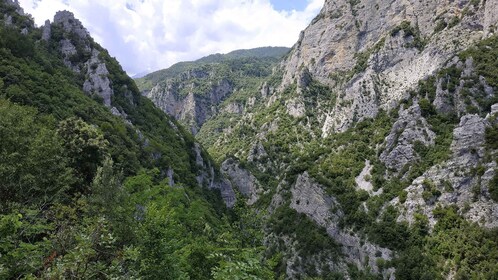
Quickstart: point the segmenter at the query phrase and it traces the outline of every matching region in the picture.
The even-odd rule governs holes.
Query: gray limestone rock
[[[343,253],[348,261],[357,265],[360,269],[365,269],[368,265],[373,271],[378,272],[377,262],[377,258],[382,258],[389,261],[392,257],[392,252],[388,249],[377,246],[367,241],[361,240],[361,238],[342,229],[338,225],[339,218],[344,214],[339,209],[337,201],[332,197],[325,195],[323,187],[318,184],[306,172],[298,176],[295,185],[291,188],[292,198],[290,207],[301,213],[305,214],[319,225],[326,228],[328,235],[342,246]],[[333,214],[332,209],[336,209]]]
[[[83,85],[83,89],[86,93],[91,94],[97,95],[101,97],[105,106],[111,107],[111,96],[113,95],[113,91],[111,87],[111,83],[109,79],[109,73],[107,69],[106,64],[101,61],[99,57],[99,51],[94,49],[91,57],[85,64],[87,70],[86,74],[87,78]]]
[[[46,20],[44,26],[43,25],[42,36],[42,40],[46,41],[50,40],[51,36],[51,24],[49,20]]]
[[[216,105],[218,105],[229,95],[233,92],[233,88],[227,80],[223,79],[212,86],[208,92],[201,94],[190,92],[186,96],[182,96],[179,91],[179,87],[183,86],[182,82],[178,83],[172,81],[168,81],[165,86],[157,85],[148,92],[142,93],[147,97],[153,101],[158,107],[168,114],[190,127],[191,132],[195,135],[203,124],[216,113]],[[183,79],[186,81],[193,77],[201,79],[209,77],[209,74],[201,71],[190,71],[183,74]],[[224,110],[239,114],[243,112],[243,105],[234,103],[227,106]]]
[[[461,160],[472,165],[476,164],[479,156],[477,153],[480,147],[482,147],[485,141],[485,133],[486,127],[490,125],[488,122],[477,115],[466,115],[461,118],[459,126],[454,130],[453,137],[453,142],[451,146],[451,149],[455,157],[457,157]]]
[[[338,102],[332,110],[322,112],[323,120],[322,136],[326,137],[332,132],[343,132],[358,120],[374,117],[380,109],[392,109],[405,96],[407,91],[416,87],[419,81],[432,74],[456,54],[482,38],[484,33],[489,33],[497,23],[496,9],[498,0],[489,0],[479,8],[474,16],[461,16],[461,22],[454,27],[435,32],[434,18],[452,18],[461,15],[463,10],[470,5],[468,1],[459,1],[445,2],[433,0],[427,1],[410,0],[404,1],[353,1],[341,0],[337,1],[327,0],[321,12],[302,33],[299,40],[281,65],[281,70],[284,74],[280,90],[295,82],[301,83],[301,69],[307,69],[312,78],[330,86],[339,94]],[[411,23],[412,27],[418,29],[416,36],[405,36],[403,31],[392,35],[391,31],[405,21]],[[415,47],[414,41],[425,39],[423,47]],[[366,57],[366,61],[360,61],[360,57]]]
[[[491,114],[493,115],[498,113],[498,104],[495,104],[491,106]]]
[[[304,103],[302,99],[296,98],[297,99],[292,99],[288,101],[286,106],[287,110],[287,113],[291,116],[295,118],[299,118],[304,116],[306,113],[305,107]]]
[[[415,213],[421,213],[429,217],[429,224],[432,226],[437,222],[432,211],[438,206],[456,205],[460,210],[461,214],[470,220],[487,227],[496,227],[498,223],[498,209],[497,204],[492,202],[487,193],[487,188],[496,167],[496,163],[485,161],[484,153],[485,134],[486,128],[490,125],[488,121],[476,115],[466,115],[461,118],[460,124],[454,129],[451,147],[451,155],[450,159],[429,169],[420,177],[415,179],[406,190],[408,194],[406,201],[402,204],[396,199],[390,203],[400,206],[401,214],[397,220],[401,221],[405,220],[412,224]],[[424,182],[431,182],[442,195],[428,199],[424,199]],[[483,176],[472,174],[471,170],[477,168],[480,164],[486,171]]]
[[[242,114],[244,111],[244,107],[242,104],[235,102],[230,102],[232,103],[228,103],[222,110],[224,112],[234,114]]]
[[[380,160],[386,164],[386,166],[399,172],[406,164],[414,162],[419,158],[414,149],[414,146],[417,141],[425,146],[434,145],[435,133],[430,128],[426,120],[422,117],[420,108],[418,104],[416,104],[405,110],[400,109],[399,117],[393,126],[390,133],[385,140],[385,149],[380,156]]]
[[[224,201],[226,206],[230,208],[234,206],[236,201],[236,196],[234,191],[232,187],[232,183],[226,178],[221,178],[216,175],[214,167],[209,160],[204,159],[202,153],[201,146],[196,142],[193,149],[196,156],[196,163],[200,171],[196,178],[199,186],[203,186],[212,189],[216,189],[220,190],[222,198]]]
[[[74,33],[79,36],[78,37],[82,39],[86,39],[89,38],[89,34],[87,30],[83,27],[82,23],[77,19],[75,18],[73,13],[68,11],[58,11],[54,17],[54,24],[61,25],[63,28],[65,32],[70,32]]]
[[[259,183],[257,179],[248,171],[240,167],[240,166],[234,159],[228,159],[223,162],[221,167],[221,171],[233,184],[244,196],[248,198],[247,204],[250,205],[254,204],[259,198],[261,192],[261,188]]]
[[[260,141],[257,141],[259,142],[255,143],[249,153],[247,160],[250,162],[252,162],[256,160],[262,160],[262,159],[267,157],[268,155],[264,147]]]

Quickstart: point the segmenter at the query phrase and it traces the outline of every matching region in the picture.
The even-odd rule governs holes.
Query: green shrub
[[[492,150],[498,149],[498,125],[493,125],[493,126],[486,128],[485,138],[486,140],[486,146],[490,149],[494,149]]]
[[[492,179],[489,184],[489,192],[491,197],[494,201],[498,202],[498,170],[495,170],[495,175]]]
[[[404,190],[400,192],[399,197],[399,201],[402,205],[403,204],[406,202],[407,196],[408,195],[407,191]]]
[[[434,107],[428,99],[427,99],[424,98],[419,101],[419,105],[421,109],[422,115],[422,116],[427,117],[436,114],[436,111]]]

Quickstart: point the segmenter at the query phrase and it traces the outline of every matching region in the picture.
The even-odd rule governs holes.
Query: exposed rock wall
[[[260,185],[257,179],[248,171],[240,167],[238,163],[232,159],[228,159],[223,162],[221,167],[221,171],[233,184],[240,192],[243,195],[247,198],[247,204],[250,205],[254,204],[259,198],[260,193],[261,189]]]
[[[292,196],[290,207],[300,213],[304,213],[319,225],[326,228],[328,235],[342,246],[342,250],[348,262],[356,264],[360,268],[372,267],[373,271],[378,272],[377,262],[377,258],[382,258],[389,261],[392,257],[391,250],[377,246],[368,242],[364,241],[356,235],[343,231],[339,226],[339,218],[343,215],[339,209],[334,213],[332,211],[339,208],[338,202],[332,197],[325,195],[323,187],[318,184],[305,172],[298,177],[295,184],[291,190]]]
[[[222,176],[218,176],[215,171],[215,169],[211,161],[204,156],[202,150],[201,146],[196,142],[194,146],[194,151],[196,155],[196,164],[201,170],[200,174],[196,178],[198,182],[199,186],[207,187],[210,189],[217,189],[220,191],[222,199],[224,200],[226,206],[231,208],[235,205],[236,201],[236,196],[232,186],[232,182]]]
[[[107,107],[111,107],[111,99],[113,92],[109,78],[109,73],[107,69],[106,64],[99,59],[99,51],[95,49],[92,50],[91,58],[85,63],[85,67],[87,70],[86,76],[87,78],[83,85],[83,89],[86,93],[91,94],[95,94],[99,96],[103,99],[103,102]]]
[[[402,213],[398,220],[413,222],[415,213],[421,213],[427,216],[431,225],[435,225],[436,221],[433,215],[433,210],[438,206],[456,205],[465,217],[484,226],[493,228],[498,226],[498,205],[491,200],[487,187],[496,169],[496,162],[486,162],[484,145],[486,128],[490,126],[489,117],[484,119],[476,115],[466,115],[461,118],[460,123],[453,133],[453,141],[451,145],[451,158],[447,161],[431,168],[420,177],[415,180],[406,190],[408,194],[407,199],[401,206]],[[481,175],[472,173],[480,164],[485,172]],[[429,188],[437,188],[440,195],[429,195]],[[391,203],[399,204],[398,198]]]
[[[414,150],[414,145],[416,141],[428,146],[434,145],[435,133],[430,128],[426,120],[422,117],[420,108],[418,104],[416,104],[405,110],[400,109],[399,118],[394,124],[389,135],[386,140],[386,145],[385,149],[380,156],[380,160],[385,163],[387,167],[397,170],[401,170],[406,164],[415,162],[418,157]]]
[[[494,0],[482,1],[476,8],[468,1],[419,1],[415,0],[397,1],[352,1],[340,0],[326,2],[321,12],[301,35],[290,55],[281,65],[284,74],[281,89],[296,81],[303,68],[310,73],[313,78],[332,86],[340,97],[340,102],[328,111],[323,112],[323,137],[334,131],[343,131],[359,119],[374,117],[380,108],[385,109],[393,108],[409,89],[414,88],[420,80],[426,77],[442,66],[451,56],[492,32],[497,22],[496,10],[498,1]],[[455,26],[447,27],[442,30],[434,30],[440,21],[450,22],[455,19],[459,20]],[[410,22],[411,30],[392,31],[404,22]]]
[[[223,79],[216,84],[211,86],[210,90],[201,94],[195,93],[191,91],[184,97],[180,92],[180,88],[190,87],[182,81],[176,82],[169,81],[166,86],[158,84],[149,91],[143,94],[150,99],[160,108],[165,112],[186,124],[190,128],[192,133],[196,134],[200,128],[207,120],[218,112],[218,105],[229,95],[233,92],[233,88],[229,81]],[[198,71],[193,72],[189,74],[185,74],[183,78],[186,82],[194,76],[194,78],[205,79],[209,77],[209,73]],[[244,111],[239,105],[235,104],[225,109],[237,112]]]

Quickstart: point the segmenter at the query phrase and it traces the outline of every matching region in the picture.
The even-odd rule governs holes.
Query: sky
[[[88,30],[94,39],[116,57],[128,74],[132,75],[166,68],[177,62],[194,60],[213,53],[226,53],[234,50],[268,46],[285,46],[290,47],[297,41],[300,31],[304,29],[318,13],[323,5],[324,0],[18,0],[25,11],[33,16],[37,25],[41,27],[47,19],[52,20],[56,11],[67,10],[72,11]]]

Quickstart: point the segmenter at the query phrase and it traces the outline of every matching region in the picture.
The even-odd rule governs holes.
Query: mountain
[[[144,71],[139,73],[138,73],[132,76],[133,79],[137,79],[145,77],[146,75],[150,73],[150,71]]]
[[[179,68],[141,88],[146,96],[167,113],[192,127],[196,138],[221,166],[221,171],[246,198],[252,208],[265,213],[265,242],[268,256],[279,256],[275,272],[278,277],[293,279],[313,278],[326,279],[492,279],[498,275],[497,254],[496,247],[498,240],[498,169],[497,162],[498,72],[497,1],[408,1],[326,0],[320,13],[301,34],[297,43],[269,72],[239,95],[231,87],[231,73],[193,72]],[[211,81],[208,87],[194,79]],[[199,102],[196,96],[204,96],[206,101]]]
[[[498,274],[498,150],[498,0],[447,1],[325,0],[323,9],[301,34],[293,49],[265,48],[212,55],[194,62],[182,62],[133,82],[106,50],[97,44],[74,14],[58,11],[53,20],[38,28],[15,0],[2,0],[0,8],[0,279],[413,279],[495,279]]]
[[[281,58],[288,53],[290,49],[286,47],[259,47],[261,48],[247,49],[237,50],[230,52],[226,54],[214,54],[201,58],[195,62],[202,63],[212,63],[221,62],[225,60],[241,59],[248,58],[277,58],[277,59]]]
[[[271,69],[290,49],[279,47],[264,47],[247,50],[239,50],[224,54],[217,54],[208,56],[193,62],[180,62],[167,69],[158,71],[136,80],[138,86],[144,95],[151,99],[157,106],[189,128],[193,134],[198,133],[200,127],[214,116],[224,112],[236,114],[242,110],[245,105],[238,102],[257,89],[261,82],[271,74]]]
[[[243,277],[269,278],[273,274],[269,261],[262,258],[263,253],[258,214],[238,202],[230,184],[204,149],[175,119],[168,116],[141,95],[133,80],[127,76],[119,64],[105,49],[98,45],[74,15],[66,11],[58,12],[52,21],[37,29],[30,16],[24,13],[17,1],[2,0],[0,6],[0,279],[226,279],[227,274]]]

